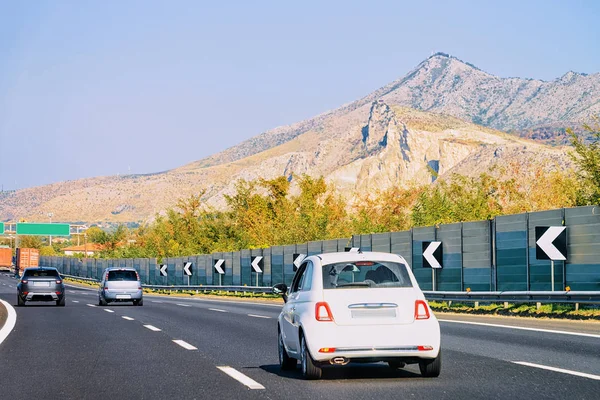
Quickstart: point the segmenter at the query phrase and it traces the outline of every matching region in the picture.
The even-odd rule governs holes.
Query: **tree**
[[[598,117],[595,117],[593,125],[584,125],[583,128],[587,133],[586,138],[571,129],[566,130],[570,137],[570,141],[575,150],[570,155],[573,160],[579,169],[578,176],[582,182],[579,203],[583,205],[588,204],[600,204],[600,122]]]
[[[43,246],[43,242],[41,237],[39,236],[29,236],[25,235],[27,236],[19,236],[19,238],[18,247],[23,248],[34,248],[39,249]]]

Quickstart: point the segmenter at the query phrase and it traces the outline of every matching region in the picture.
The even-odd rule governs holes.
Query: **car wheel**
[[[98,302],[99,306],[106,306],[107,304],[107,302],[106,301],[102,299],[103,298],[99,296],[99,300]]]
[[[287,352],[283,343],[283,338],[281,332],[278,332],[278,350],[279,360],[280,366],[282,370],[291,370],[295,369],[297,364],[297,360],[293,358],[289,357]]]
[[[17,295],[17,306],[25,306],[25,302],[20,295]]]
[[[66,303],[66,300],[64,295],[61,299],[56,301],[56,306],[59,306],[64,307]]]
[[[419,367],[421,374],[425,377],[439,377],[441,370],[441,362],[442,354],[441,349],[438,355],[435,359],[427,360],[423,360],[419,362]]]
[[[137,302],[137,306],[143,306],[143,299],[141,299]]]
[[[302,373],[305,378],[311,380],[320,379],[322,375],[322,369],[315,363],[310,354],[307,347],[306,342],[304,335],[301,335],[301,353]]]
[[[406,365],[406,363],[398,360],[391,360],[387,362],[390,368],[395,370],[398,369],[404,368]]]

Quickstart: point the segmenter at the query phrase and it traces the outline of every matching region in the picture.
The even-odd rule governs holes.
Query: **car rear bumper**
[[[326,322],[311,321],[308,326],[303,325],[309,351],[315,361],[326,362],[336,357],[342,357],[352,360],[384,361],[390,359],[429,359],[436,358],[440,349],[440,331],[438,321],[433,317],[428,320],[415,321],[410,324],[385,325],[339,326],[334,323]]]
[[[103,296],[105,300],[113,302],[114,301],[131,301],[138,300],[142,299],[143,295],[143,290],[116,290],[112,291],[108,290],[103,292]]]
[[[64,293],[59,294],[61,295],[56,294],[56,292],[30,292],[26,295],[24,296],[20,296],[26,301],[57,301],[61,299],[64,295]]]

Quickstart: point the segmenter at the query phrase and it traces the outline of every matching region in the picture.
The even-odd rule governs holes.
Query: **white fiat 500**
[[[290,289],[284,284],[274,285],[273,292],[282,294],[285,304],[278,319],[278,348],[280,367],[285,370],[294,369],[298,359],[301,363],[303,376],[308,379],[320,379],[323,367],[327,365],[345,365],[351,362],[387,362],[392,369],[401,368],[408,364],[418,363],[422,376],[437,377],[441,369],[440,327],[404,258],[394,254],[370,252],[343,252],[311,256],[303,260],[294,277]]]

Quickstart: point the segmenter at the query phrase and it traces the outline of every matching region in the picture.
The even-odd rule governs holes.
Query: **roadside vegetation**
[[[429,301],[430,308],[437,312],[447,312],[467,314],[510,316],[528,317],[537,318],[558,318],[580,320],[596,320],[600,321],[600,307],[591,305],[560,304],[560,303],[536,305],[537,304],[523,303],[518,304],[510,303],[506,304],[502,303],[481,303],[477,306],[473,303],[445,302]]]

